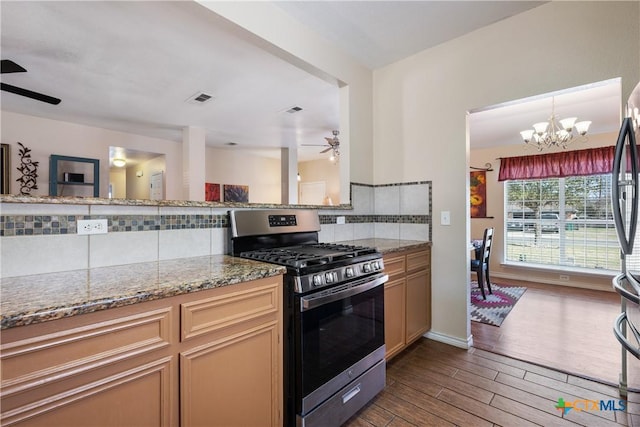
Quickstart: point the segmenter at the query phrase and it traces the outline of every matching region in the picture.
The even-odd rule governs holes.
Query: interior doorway
[[[526,275],[527,281],[520,284],[529,288],[500,327],[484,327],[471,321],[470,329],[475,346],[538,364],[548,363],[526,348],[549,349],[561,348],[564,353],[573,353],[577,356],[563,366],[553,366],[577,374],[594,376],[586,370],[589,356],[588,346],[600,346],[601,342],[590,344],[575,337],[568,341],[553,333],[538,333],[551,326],[545,323],[545,319],[570,319],[575,318],[588,320],[590,315],[589,304],[585,304],[577,287],[591,287],[600,291],[589,291],[596,302],[598,297],[612,297],[610,277],[603,274],[569,273],[541,265],[534,268],[518,265],[517,261],[507,262],[508,246],[507,233],[527,233],[510,229],[505,204],[505,184],[498,181],[501,158],[524,156],[563,151],[558,146],[540,151],[525,144],[520,132],[539,122],[548,121],[553,107],[558,118],[574,117],[592,122],[585,142],[577,139],[566,150],[576,150],[615,145],[621,117],[622,93],[620,78],[605,81],[471,110],[468,115],[469,143],[469,167],[483,167],[491,163],[493,170],[486,173],[486,190],[487,218],[469,218],[469,239],[480,239],[487,226],[496,229],[492,248],[491,273],[492,282],[501,285],[518,285]],[[529,312],[519,319],[527,324],[518,324],[519,332],[508,338],[510,324],[516,323],[535,295],[540,297],[536,316]],[[616,316],[611,316],[610,323],[600,322],[594,326],[593,336],[608,337],[606,342],[615,341],[611,327]],[[620,347],[615,345],[610,361],[613,372],[620,361]],[[528,292],[538,287],[564,292],[561,299],[567,303],[558,305],[560,298],[557,294],[544,294],[543,290]],[[549,233],[548,239],[559,239],[559,233]],[[564,331],[563,321],[557,321],[554,325]],[[558,311],[540,315],[543,308]],[[512,345],[500,345],[510,339]],[[473,259],[475,253],[469,252],[469,258]],[[492,344],[489,335],[496,340]],[[476,278],[470,273],[469,280]]]

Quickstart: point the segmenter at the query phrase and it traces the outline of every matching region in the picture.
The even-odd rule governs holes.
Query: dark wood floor
[[[566,415],[554,407],[561,396],[566,403],[582,399],[599,401],[620,398],[617,386],[620,369],[620,347],[612,332],[613,321],[620,309],[620,297],[614,293],[520,282],[510,284],[527,286],[527,291],[500,327],[470,322],[475,347],[467,351],[423,338],[388,363],[386,389],[365,408],[345,424],[349,427],[364,426],[524,426],[531,425],[554,426],[611,426],[620,425],[640,427],[640,393],[629,393],[626,411],[569,411]],[[640,362],[630,356],[628,378],[630,388],[640,389]]]
[[[619,400],[617,388],[566,374],[536,365],[475,348],[464,350],[423,338],[388,363],[386,388],[364,408],[344,425],[349,427],[366,426],[444,426],[448,425],[471,426],[625,426],[640,427],[640,394],[630,394],[626,411],[579,411],[574,409],[565,414],[554,407],[561,396],[566,403],[582,399],[600,401]]]

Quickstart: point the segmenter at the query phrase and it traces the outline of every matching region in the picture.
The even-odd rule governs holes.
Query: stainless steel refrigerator
[[[616,145],[612,176],[612,202],[614,219],[621,252],[621,272],[613,278],[613,288],[621,295],[621,310],[614,322],[613,331],[621,346],[621,356],[622,360],[619,387],[621,396],[627,396],[627,383],[628,357],[640,358],[640,308],[640,244],[637,232],[640,197],[639,166],[639,154],[637,144],[640,138],[640,82],[635,88],[626,105],[626,116],[623,120]]]

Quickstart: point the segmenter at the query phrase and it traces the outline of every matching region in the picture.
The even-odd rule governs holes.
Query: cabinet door
[[[429,330],[431,323],[431,301],[430,278],[430,270],[420,270],[420,271],[407,275],[406,284],[406,342],[408,344],[420,337],[424,333]]]
[[[180,407],[181,427],[196,426],[225,426],[275,426],[280,424],[282,403],[282,345],[279,338],[282,326],[281,319],[282,278],[279,276],[218,289],[203,298],[181,304],[181,335],[184,345],[180,353]]]
[[[385,358],[388,360],[404,348],[406,331],[405,330],[405,296],[406,287],[404,278],[390,281],[385,284],[384,294],[385,306],[385,341],[386,351]]]
[[[278,323],[274,321],[245,331],[183,353],[180,357],[181,408],[181,427],[200,426],[276,426],[279,421],[279,409],[280,395],[279,378]]]

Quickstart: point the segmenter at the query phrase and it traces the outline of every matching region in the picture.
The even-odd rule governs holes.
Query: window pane
[[[619,248],[611,211],[611,175],[595,175],[593,176],[545,179],[539,180],[507,181],[505,185],[507,222],[505,226],[506,244],[506,261],[532,264],[566,266],[596,269],[620,270]]]

